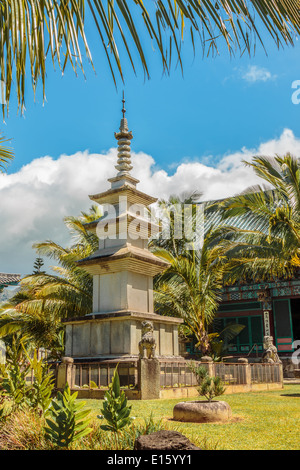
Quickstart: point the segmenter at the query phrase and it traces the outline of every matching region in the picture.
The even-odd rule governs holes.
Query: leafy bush
[[[208,371],[205,366],[200,366],[194,363],[193,362],[190,366],[191,369],[196,376],[197,382],[200,386],[197,388],[199,395],[204,396],[208,401],[212,401],[216,397],[221,395],[225,392],[225,388],[222,381],[220,377],[210,377]]]
[[[2,364],[0,370],[0,402],[4,400],[10,404],[11,413],[25,406],[31,407],[36,411],[40,411],[45,414],[51,402],[51,397],[54,385],[54,377],[48,372],[48,364],[43,361],[43,359],[38,360],[36,350],[32,359],[27,352],[23,342],[18,337],[13,337],[11,347],[7,346],[7,360],[5,365]],[[0,414],[0,418],[4,416],[4,406],[2,402]],[[32,372],[34,378],[33,382],[26,380]]]
[[[35,352],[34,356],[30,363],[30,367],[33,371],[34,375],[34,380],[33,384],[29,388],[27,394],[27,404],[37,411],[40,409],[45,415],[48,411],[49,407],[51,403],[51,398],[54,386],[54,379],[53,375],[49,374],[48,365],[41,360],[38,360]]]
[[[198,389],[199,395],[204,396],[210,403],[213,399],[213,398],[217,397],[221,395],[225,392],[225,388],[220,377],[211,377],[207,375],[203,380],[199,388]]]
[[[102,411],[103,415],[98,415],[99,420],[104,418],[107,421],[108,425],[101,425],[101,429],[108,431],[117,432],[124,427],[129,424],[133,419],[129,417],[131,410],[131,406],[127,406],[127,399],[124,391],[120,390],[120,384],[118,372],[116,366],[112,380],[107,392],[105,393],[103,406]]]
[[[115,449],[120,449],[120,440],[119,431],[126,426],[131,423],[133,418],[129,416],[131,412],[131,406],[127,406],[127,399],[124,391],[120,390],[120,381],[116,366],[112,380],[106,393],[105,392],[103,407],[101,411],[104,414],[96,416],[100,419],[105,419],[108,423],[99,427],[105,431],[110,431],[114,433],[115,445]]]
[[[5,367],[1,367],[1,388],[0,392],[2,396],[10,400],[12,407],[11,405],[12,412],[23,406],[26,402],[28,389],[26,382],[26,377],[28,374],[30,368],[30,364],[25,354],[21,343],[14,341],[11,348],[7,347],[7,358]]]
[[[57,398],[53,399],[49,408],[50,418],[46,418],[47,426],[45,428],[46,439],[50,440],[56,447],[63,448],[68,448],[70,444],[90,433],[92,429],[87,426],[90,420],[86,419],[90,412],[90,410],[81,410],[85,406],[85,402],[76,402],[77,392],[71,394],[70,389],[67,383],[62,393],[58,392]]]

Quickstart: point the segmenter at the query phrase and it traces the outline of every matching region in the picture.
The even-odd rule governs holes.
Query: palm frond
[[[48,59],[64,73],[68,64],[76,71],[84,68],[84,54],[93,66],[90,43],[96,44],[96,32],[114,83],[117,84],[117,75],[124,81],[124,55],[136,73],[136,62],[141,66],[146,77],[150,77],[148,51],[150,45],[156,50],[161,60],[163,72],[169,73],[173,59],[182,66],[182,44],[189,37],[191,46],[195,52],[198,41],[204,55],[217,55],[224,45],[230,54],[254,53],[259,42],[264,48],[265,37],[271,38],[278,48],[288,45],[293,45],[296,37],[300,33],[299,4],[298,0],[230,0],[206,0],[199,2],[192,0],[163,0],[146,4],[141,0],[130,2],[126,0],[85,0],[65,0],[60,2],[56,0],[16,0],[1,2],[0,19],[0,78],[5,85],[3,112],[8,111],[12,86],[14,82],[20,108],[24,110],[28,70],[31,77],[31,84],[35,94],[41,80],[44,97]]]
[[[25,335],[39,347],[45,347],[55,353],[54,349],[61,348],[61,337],[63,326],[62,320],[71,317],[84,316],[92,311],[92,276],[77,265],[77,261],[91,253],[95,248],[95,240],[89,237],[82,223],[82,219],[92,219],[98,217],[98,211],[92,210],[90,214],[82,215],[78,218],[66,218],[65,222],[72,238],[73,245],[68,249],[50,240],[35,244],[35,248],[44,255],[58,262],[58,266],[53,267],[55,274],[51,274],[41,271],[35,274],[26,276],[21,280],[20,289],[7,303],[2,305],[0,309],[0,336],[7,336],[17,332],[23,336]],[[74,233],[78,244],[74,243]]]
[[[213,321],[221,299],[223,283],[223,278],[226,267],[224,251],[224,245],[211,245],[215,233],[211,231],[207,239],[204,240],[203,248],[200,250],[183,252],[180,256],[176,256],[164,249],[155,248],[155,254],[168,261],[170,265],[166,271],[156,278],[154,291],[155,309],[158,313],[166,315],[178,316],[182,318],[190,331],[194,334],[197,339],[197,345],[204,353],[208,347],[208,340],[207,327]]]
[[[296,275],[299,269],[300,233],[300,161],[289,153],[283,156],[267,157],[254,157],[250,163],[244,162],[252,168],[261,179],[271,185],[271,189],[260,186],[251,191],[221,201],[210,208],[211,212],[218,211],[223,225],[219,230],[219,241],[223,236],[227,242],[227,255],[230,261],[231,270],[226,276],[226,283],[249,280],[262,280],[286,278],[290,278]]]
[[[8,164],[14,157],[14,155],[12,149],[6,146],[5,143],[11,140],[6,138],[0,134],[0,172],[4,172],[6,169]]]

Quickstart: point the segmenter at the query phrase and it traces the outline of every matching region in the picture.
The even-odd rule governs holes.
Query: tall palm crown
[[[86,231],[84,224],[98,219],[101,215],[98,206],[93,206],[89,213],[82,212],[80,217],[65,217],[65,223],[71,234],[73,243],[71,247],[65,248],[51,241],[34,244],[39,254],[54,259],[59,265],[52,268],[56,274],[50,274],[43,272],[23,278],[21,282],[21,289],[7,304],[3,305],[0,311],[0,336],[4,337],[12,333],[21,331],[23,335],[30,338],[39,347],[44,347],[54,350],[61,341],[62,324],[61,320],[70,317],[82,316],[92,311],[92,277],[77,265],[77,261],[89,255],[98,248],[98,240],[96,236]]]
[[[193,245],[193,241],[183,234],[183,237],[178,239],[174,236],[176,224],[190,224],[194,228],[197,220],[196,210],[190,211],[191,216],[186,219],[184,212],[185,205],[189,204],[195,209],[198,203],[200,193],[195,192],[181,197],[171,196],[168,201],[161,200],[159,205],[163,210],[162,215],[170,223],[169,238],[165,239],[162,234],[150,244],[151,250],[158,256],[169,262],[170,266],[165,272],[155,278],[154,293],[155,311],[160,314],[181,317],[184,321],[184,330],[188,335],[196,337],[196,346],[202,353],[206,353],[209,348],[210,336],[207,331],[214,318],[221,299],[223,283],[223,278],[226,268],[225,246],[222,242],[215,244],[215,230],[209,229],[204,235],[202,246],[197,243]]]
[[[201,250],[192,251],[188,254],[175,257],[166,250],[155,250],[155,254],[161,257],[170,263],[170,268],[157,280],[155,292],[155,310],[161,314],[181,317],[184,321],[189,333],[197,339],[196,346],[202,353],[206,353],[209,348],[209,339],[208,328],[215,316],[219,304],[221,300],[224,270],[226,266],[224,262],[224,250],[222,246],[209,247],[211,241],[209,236],[207,236]]]
[[[228,238],[232,243],[228,255],[231,259],[232,270],[229,280],[233,281],[237,279],[270,279],[287,278],[297,275],[300,265],[300,160],[289,154],[284,156],[268,157],[255,157],[250,164],[246,162],[267,185],[250,188],[240,195],[227,199],[216,205],[226,224],[220,231],[223,237]]]
[[[187,245],[191,240],[189,236],[189,232],[186,228],[191,229],[192,233],[196,233],[196,220],[195,211],[197,206],[199,206],[202,193],[197,191],[187,193],[183,193],[180,195],[172,195],[167,199],[159,199],[156,215],[157,219],[157,223],[160,227],[160,231],[156,237],[152,238],[149,242],[149,247],[151,250],[155,250],[155,248],[164,249],[169,252],[175,257],[188,252],[186,250]],[[192,211],[185,211],[185,208],[192,208]]]

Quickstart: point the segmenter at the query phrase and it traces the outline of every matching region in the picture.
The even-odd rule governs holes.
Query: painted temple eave
[[[289,280],[282,280],[241,285],[229,286],[224,286],[222,290],[222,298],[223,302],[230,301],[249,300],[258,298],[258,292],[268,289],[270,292],[271,297],[296,296],[300,296],[300,279],[291,279]]]

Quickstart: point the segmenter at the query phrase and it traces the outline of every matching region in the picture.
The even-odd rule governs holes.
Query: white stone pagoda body
[[[87,224],[86,228],[99,236],[99,249],[89,257],[81,260],[78,264],[93,276],[93,312],[84,317],[66,321],[66,344],[65,355],[76,359],[100,359],[131,358],[140,356],[139,344],[142,338],[143,325],[147,322],[153,326],[153,336],[155,343],[155,357],[179,357],[178,336],[178,327],[182,320],[171,317],[156,315],[153,310],[153,277],[167,268],[168,264],[147,250],[149,237],[157,228],[147,216],[149,206],[157,200],[135,188],[139,181],[130,174],[132,168],[130,149],[132,134],[128,129],[124,108],[119,132],[115,134],[118,144],[118,160],[116,177],[109,179],[111,186],[107,191],[90,196],[91,200],[103,206],[105,213],[98,221]]]

